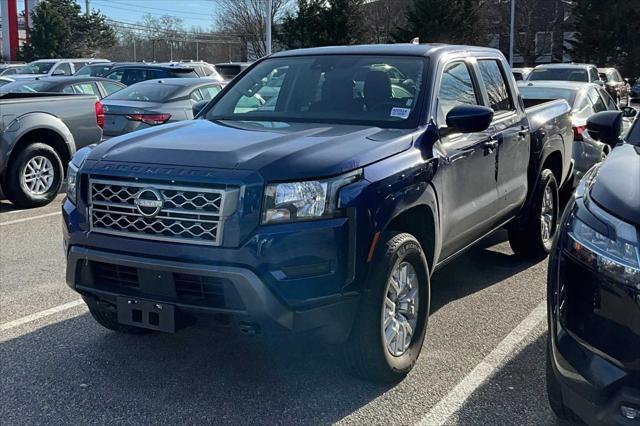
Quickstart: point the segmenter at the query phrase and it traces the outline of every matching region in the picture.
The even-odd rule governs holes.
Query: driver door
[[[488,129],[482,132],[464,133],[451,133],[440,138],[442,157],[439,167],[442,180],[442,218],[443,246],[442,251],[443,259],[452,255],[464,248],[488,232],[494,225],[498,201],[496,174],[497,160],[497,142],[492,139],[492,132]],[[475,75],[470,64],[463,60],[456,60],[445,65],[438,91],[438,125],[441,129],[446,126],[446,115],[453,107],[463,104],[482,104],[482,99]]]

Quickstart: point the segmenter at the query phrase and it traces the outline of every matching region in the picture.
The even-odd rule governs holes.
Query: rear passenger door
[[[527,172],[530,156],[530,138],[526,116],[517,103],[516,93],[506,71],[504,62],[497,58],[478,59],[477,66],[484,90],[485,102],[494,110],[494,118],[490,128],[491,136],[497,143],[497,167],[494,172],[498,190],[497,222],[504,221],[520,209],[526,198],[528,186]]]
[[[496,212],[497,189],[495,175],[497,150],[489,148],[491,141],[490,131],[467,133],[451,133],[446,130],[446,116],[451,109],[458,105],[475,105],[482,104],[482,95],[470,61],[461,59],[451,61],[444,65],[439,84],[437,99],[437,123],[441,131],[441,144],[443,159],[440,163],[443,192],[442,209],[443,259],[452,255],[464,248],[489,231],[494,224]]]

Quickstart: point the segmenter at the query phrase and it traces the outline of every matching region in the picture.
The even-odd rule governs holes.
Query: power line
[[[209,19],[203,18],[202,17],[198,18],[192,17],[178,16],[178,17],[187,19],[192,20],[196,20],[206,22],[213,22],[213,18]],[[111,8],[123,11],[131,12],[131,8],[127,8],[122,6],[115,6],[109,2],[108,7]],[[182,12],[171,11],[171,13],[167,13],[163,14],[156,13],[146,12],[146,14],[160,17],[168,15],[177,14]],[[106,4],[101,4],[102,6],[107,7]],[[99,0],[93,0],[96,1],[101,1]],[[200,16],[202,15],[197,15]]]
[[[144,6],[137,4],[134,7],[137,9],[142,9],[155,10],[159,11],[166,12],[165,14],[177,14],[190,15],[200,17],[202,17],[202,14],[194,12],[189,12],[176,10],[172,9],[160,8],[149,6]],[[110,6],[113,3],[123,6],[130,6],[126,9],[131,11],[131,5],[117,0],[93,0],[102,3],[108,2]]]

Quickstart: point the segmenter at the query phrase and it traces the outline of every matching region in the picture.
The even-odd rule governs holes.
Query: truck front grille
[[[89,206],[91,231],[108,234],[139,238],[195,244],[220,245],[222,241],[222,232],[224,221],[235,209],[239,189],[216,189],[197,187],[89,178]]]

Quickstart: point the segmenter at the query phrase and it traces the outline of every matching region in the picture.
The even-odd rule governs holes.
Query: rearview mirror
[[[195,118],[204,108],[208,103],[208,101],[204,100],[203,100],[195,103],[192,107],[193,117]]]
[[[621,107],[622,115],[625,118],[632,118],[636,116],[637,115],[637,111],[636,109],[632,107],[627,106],[622,108]]]
[[[480,132],[486,130],[492,122],[493,116],[493,109],[484,106],[474,105],[458,105],[450,110],[446,117],[446,123],[449,128],[463,133]]]
[[[620,143],[620,136],[622,129],[622,121],[623,113],[619,111],[605,111],[594,114],[588,118],[586,126],[589,136],[594,139],[613,147]]]

